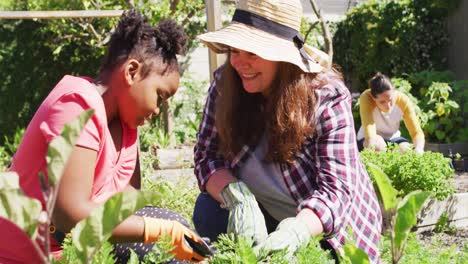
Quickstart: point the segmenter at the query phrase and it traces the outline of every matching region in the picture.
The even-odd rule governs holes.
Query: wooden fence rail
[[[0,11],[0,19],[48,19],[71,18],[93,18],[114,17],[118,17],[122,14],[123,10],[73,10],[69,11]]]

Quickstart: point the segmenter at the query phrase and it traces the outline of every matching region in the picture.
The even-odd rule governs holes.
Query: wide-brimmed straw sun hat
[[[328,55],[322,51],[305,44],[300,32],[301,19],[303,12],[300,0],[239,0],[231,23],[225,27],[219,30],[203,34],[197,37],[216,53],[225,53],[229,51],[229,47],[247,51],[255,54],[267,60],[288,62],[298,66],[305,72],[320,72],[328,63]]]

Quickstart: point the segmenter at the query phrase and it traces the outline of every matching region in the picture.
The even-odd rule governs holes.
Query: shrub
[[[422,154],[418,154],[413,151],[407,151],[401,154],[396,145],[390,147],[386,152],[376,152],[372,149],[368,148],[364,149],[361,153],[362,160],[373,180],[375,176],[369,168],[371,163],[381,168],[384,173],[391,179],[393,187],[399,190],[401,197],[415,190],[430,191],[434,197],[440,200],[444,199],[455,192],[451,180],[454,172],[449,163],[449,159],[444,157],[441,153],[429,152],[425,152]]]
[[[447,59],[443,51],[449,42],[448,34],[445,27],[445,17],[458,6],[459,0],[422,0],[378,1],[372,0],[361,4],[348,13],[343,21],[339,22],[333,40],[335,55],[335,62],[340,65],[347,80],[351,85],[352,89],[361,92],[367,88],[367,81],[377,70],[392,76],[399,76],[405,73],[413,73],[428,69],[445,69]]]

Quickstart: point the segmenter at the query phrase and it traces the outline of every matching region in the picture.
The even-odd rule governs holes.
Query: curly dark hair
[[[147,76],[153,66],[154,59],[164,66],[163,71],[171,71],[179,69],[176,56],[184,54],[186,47],[187,37],[182,27],[172,20],[168,19],[161,21],[158,26],[153,26],[148,22],[148,18],[135,9],[131,9],[123,13],[117,26],[111,36],[106,56],[103,61],[100,71],[100,75],[102,78],[112,71],[123,62],[130,58],[136,59],[143,63],[142,73],[143,77]]]

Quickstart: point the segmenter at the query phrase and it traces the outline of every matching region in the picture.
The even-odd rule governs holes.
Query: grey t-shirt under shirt
[[[268,212],[273,217],[277,220],[280,221],[288,217],[296,216],[297,205],[291,196],[285,183],[283,177],[279,164],[273,162],[267,163],[265,160],[266,152],[268,151],[267,140],[266,136],[264,134],[261,138],[259,143],[251,155],[239,170],[239,177],[249,188],[256,198]]]

